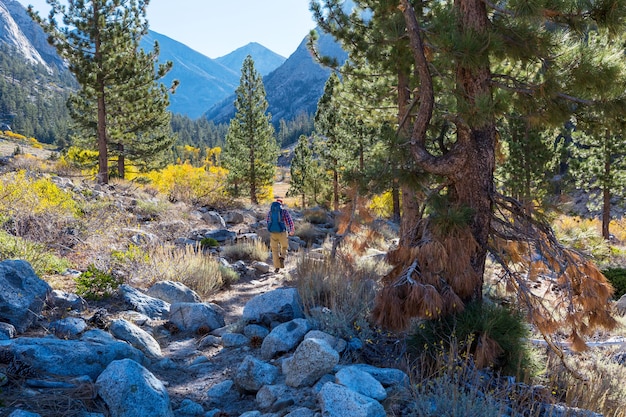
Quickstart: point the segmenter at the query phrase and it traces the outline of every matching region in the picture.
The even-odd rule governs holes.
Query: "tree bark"
[[[108,140],[106,132],[106,114],[105,83],[102,66],[102,58],[100,33],[96,30],[95,39],[94,37],[95,49],[94,57],[96,64],[100,67],[96,76],[97,82],[97,130],[98,160],[98,169],[97,182],[100,184],[108,184],[109,180],[108,171]],[[94,6],[94,21],[99,22],[98,10]]]
[[[118,175],[120,179],[124,179],[125,177],[125,162],[124,149],[124,145],[120,143],[117,146],[119,154],[118,153],[117,165]]]
[[[608,150],[609,147],[610,135],[607,130],[605,140],[606,142],[604,147],[605,151],[604,162],[603,200],[602,217],[602,235],[605,240],[609,240],[610,236],[609,228],[611,217],[611,194],[609,184],[608,186],[611,172],[611,154]]]
[[[452,204],[472,209],[472,216],[469,226],[471,232],[479,247],[470,257],[471,268],[480,279],[472,294],[471,299],[481,299],[482,286],[492,211],[492,198],[494,185],[493,174],[495,166],[495,122],[493,117],[484,118],[480,125],[470,125],[463,121],[463,117],[456,123],[457,131],[456,142],[447,153],[438,156],[430,153],[425,147],[427,130],[432,114],[434,95],[432,80],[425,55],[419,27],[415,14],[407,0],[401,0],[417,72],[420,80],[420,100],[411,138],[411,152],[417,164],[429,173],[444,176],[451,182],[449,186],[449,196]],[[488,57],[485,53],[484,65],[480,66],[465,67],[459,63],[456,72],[457,90],[458,100],[466,102],[465,108],[476,109],[478,100],[491,96],[491,75]],[[459,18],[459,29],[461,33],[486,33],[489,24],[485,5],[482,0],[455,0],[454,4]]]

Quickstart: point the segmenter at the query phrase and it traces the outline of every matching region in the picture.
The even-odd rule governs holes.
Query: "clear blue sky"
[[[308,33],[316,25],[309,10],[309,0],[151,0],[147,12],[150,29],[176,40],[211,58],[217,58],[251,42],[256,42],[285,57],[289,57]],[[44,0],[18,0],[25,6],[32,4],[42,17],[47,17],[51,7]]]

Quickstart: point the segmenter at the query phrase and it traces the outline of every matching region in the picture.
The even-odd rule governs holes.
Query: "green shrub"
[[[433,366],[437,367],[439,359],[443,356],[449,358],[456,355],[465,360],[469,355],[478,367],[491,367],[507,375],[512,375],[523,378],[528,377],[528,371],[535,370],[529,345],[523,341],[529,338],[529,330],[520,313],[499,305],[485,302],[475,302],[468,305],[462,312],[435,320],[421,322],[408,339],[409,350],[413,355],[427,357]]]
[[[47,274],[61,273],[71,267],[71,263],[65,259],[58,257],[47,249],[45,245],[29,241],[9,234],[4,231],[0,230],[0,260],[13,259],[22,259],[30,263],[37,275],[41,277]]]
[[[117,288],[122,284],[121,280],[117,279],[109,273],[102,271],[92,264],[90,264],[85,272],[81,273],[75,280],[76,284],[76,293],[86,299],[92,300],[96,300],[110,297]]]
[[[615,290],[614,297],[615,299],[619,299],[622,295],[626,294],[626,268],[609,268],[602,271],[602,272],[609,282],[611,283]]]
[[[206,248],[212,248],[219,247],[219,242],[214,238],[209,238],[211,237],[207,238],[204,238],[200,240],[200,243],[201,247]]]

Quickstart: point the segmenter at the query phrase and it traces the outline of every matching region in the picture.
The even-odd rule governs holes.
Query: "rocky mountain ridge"
[[[222,57],[212,59],[165,35],[151,31],[142,40],[142,46],[150,50],[156,40],[160,46],[160,61],[171,60],[174,64],[173,70],[162,81],[168,86],[173,79],[180,80],[180,85],[175,94],[170,96],[170,110],[175,113],[187,115],[191,118],[207,117],[217,123],[228,122],[233,103],[234,92],[239,83],[241,62],[249,53],[255,61],[255,68],[266,77],[266,92],[274,122],[278,123],[280,119],[291,120],[301,113],[313,113],[330,70],[321,67],[305,49],[306,38],[295,52],[287,59],[256,43],[246,45]],[[40,27],[31,20],[22,4],[14,0],[0,0],[0,42],[15,48],[16,52],[31,62],[43,65],[47,71],[64,70],[64,63],[47,41],[47,36]],[[21,109],[11,109],[19,114]]]

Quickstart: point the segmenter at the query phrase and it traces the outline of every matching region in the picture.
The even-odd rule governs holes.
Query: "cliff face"
[[[27,13],[25,9],[19,2],[11,0],[0,0],[0,42],[4,43],[15,49],[16,53],[22,55],[26,60],[34,64],[43,65],[49,72],[54,68],[62,68],[64,65],[62,60],[57,54],[54,48],[48,44],[46,35],[39,25],[33,21]]]

